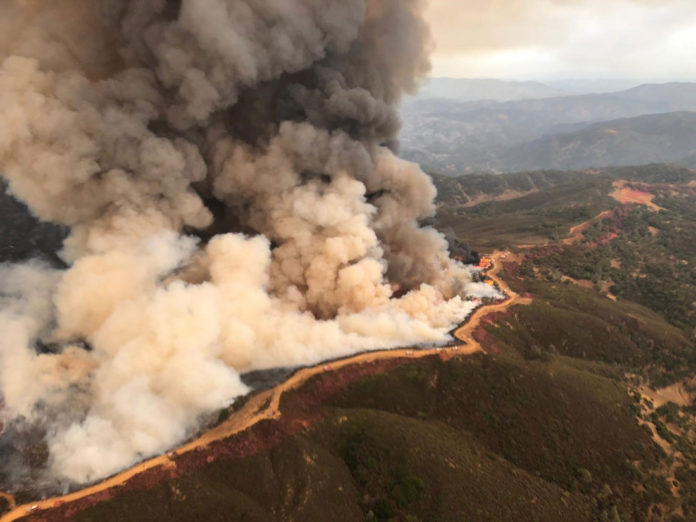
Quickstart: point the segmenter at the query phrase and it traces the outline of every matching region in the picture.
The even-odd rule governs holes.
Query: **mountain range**
[[[518,99],[532,99],[566,95],[570,93],[562,88],[557,88],[543,83],[530,81],[520,82],[494,79],[429,78],[421,87],[415,98],[420,99],[449,99],[462,102],[483,100],[500,101],[506,101]]]
[[[426,80],[421,86],[419,90],[412,98],[422,100],[435,98],[456,100],[461,102],[486,100],[493,101],[507,101],[523,99],[535,99],[559,96],[582,95],[586,94],[611,92],[625,90],[640,85],[640,82],[623,79],[569,79],[546,81],[517,81],[483,78],[457,78],[433,77]]]
[[[519,146],[508,149],[501,158],[503,168],[507,170],[517,169],[530,170],[545,168],[570,169],[581,169],[599,166],[663,163],[678,160],[684,161],[696,149],[696,112],[675,112],[652,115],[648,115],[597,123],[573,132],[549,135]]]
[[[696,141],[693,147],[688,144],[688,136],[693,135],[694,118],[684,112],[696,112],[696,83],[643,84],[620,92],[514,100],[502,102],[486,100],[462,102],[454,99],[422,98],[407,100],[402,106],[403,126],[401,137],[402,155],[421,164],[426,170],[446,174],[459,174],[480,171],[511,171],[529,168],[556,168],[565,169],[614,166],[641,163],[644,156],[649,161],[676,162],[696,152]],[[594,150],[582,152],[583,161],[563,148],[565,143],[578,143]],[[629,151],[639,151],[641,156],[630,155]],[[607,126],[608,132],[601,132],[602,123]],[[621,131],[608,140],[614,130]],[[652,119],[638,118],[652,114]],[[657,125],[651,132],[650,125]]]

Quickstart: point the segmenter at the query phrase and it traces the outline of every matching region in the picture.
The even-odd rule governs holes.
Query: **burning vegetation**
[[[301,365],[369,349],[446,341],[452,325],[463,320],[475,305],[464,297],[483,292],[464,265],[450,258],[446,236],[420,222],[434,213],[435,187],[417,166],[397,158],[398,101],[428,69],[429,38],[420,0],[218,0],[213,2],[141,0],[57,0],[49,4],[10,0],[0,6],[0,168],[12,195],[27,204],[34,216],[69,230],[58,260],[0,265],[0,385],[8,434],[32,425],[45,435],[44,478],[84,483],[114,472],[134,461],[166,449],[197,430],[201,418],[247,392],[239,373],[272,367]],[[7,481],[20,488],[24,480],[40,481],[21,458],[3,470]],[[457,244],[457,256],[470,261],[469,249]]]

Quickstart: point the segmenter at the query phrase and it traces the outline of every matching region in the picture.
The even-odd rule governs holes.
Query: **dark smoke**
[[[0,265],[0,383],[7,421],[22,419],[46,432],[47,466],[55,475],[77,482],[90,481],[171,446],[196,431],[200,415],[228,405],[247,390],[239,372],[301,365],[369,349],[446,341],[450,327],[467,316],[472,307],[462,295],[483,290],[471,285],[469,270],[449,258],[447,238],[419,221],[434,213],[435,186],[417,166],[398,159],[398,102],[428,70],[429,37],[420,0],[53,0],[8,0],[0,6],[0,170],[14,196],[26,203],[37,218],[55,225],[20,224],[41,239],[37,245],[22,244],[22,253],[4,258],[48,257],[51,263]],[[50,256],[69,228],[59,263]]]

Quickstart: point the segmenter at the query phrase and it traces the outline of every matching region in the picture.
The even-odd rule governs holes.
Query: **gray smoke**
[[[468,315],[472,304],[462,299],[470,280],[468,269],[449,259],[445,237],[431,227],[419,227],[419,220],[434,213],[435,188],[419,168],[396,157],[399,100],[428,69],[429,38],[420,0],[53,0],[6,0],[0,7],[0,171],[14,194],[40,218],[70,227],[61,255],[69,267],[61,271],[36,264],[3,266],[0,320],[0,380],[6,419],[22,418],[46,427],[51,472],[78,483],[93,480],[177,443],[196,429],[199,415],[225,406],[247,391],[238,373],[258,369],[306,364],[367,349],[446,341],[450,327]],[[38,354],[36,342],[59,348]]]

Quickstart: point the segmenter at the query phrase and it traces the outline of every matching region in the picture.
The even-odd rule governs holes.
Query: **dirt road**
[[[568,246],[580,242],[584,237],[584,233],[589,227],[603,219],[609,217],[614,212],[611,210],[607,210],[588,220],[580,224],[570,228],[570,237],[561,240],[561,244]]]
[[[479,325],[482,318],[491,313],[502,312],[514,305],[527,305],[531,303],[531,298],[525,298],[520,296],[509,287],[498,275],[503,266],[503,260],[509,256],[513,256],[508,252],[496,252],[491,256],[493,267],[487,274],[496,284],[501,291],[507,295],[507,299],[501,302],[484,306],[476,310],[474,314],[468,318],[467,322],[455,332],[455,337],[464,343],[468,350],[479,351],[483,349],[473,337],[473,333]]]
[[[20,519],[30,514],[35,515],[39,513],[125,484],[132,478],[155,467],[175,467],[176,463],[169,457],[190,452],[220,440],[230,437],[246,430],[263,420],[278,418],[282,415],[279,409],[280,400],[284,393],[300,386],[317,374],[338,370],[345,367],[386,359],[399,358],[417,359],[437,354],[448,357],[470,355],[482,350],[481,346],[473,337],[473,332],[480,323],[481,319],[490,313],[504,311],[515,304],[528,304],[531,299],[521,297],[510,289],[506,283],[498,277],[504,258],[510,254],[506,252],[497,252],[492,255],[493,268],[487,274],[508,297],[505,301],[480,307],[454,335],[465,344],[446,348],[385,350],[360,354],[326,364],[324,363],[297,371],[289,379],[269,390],[254,395],[242,408],[223,423],[203,434],[197,439],[161,456],[155,457],[138,464],[129,469],[103,481],[70,494],[16,507],[14,507],[14,499],[9,494],[4,497],[12,501],[13,509],[0,519],[0,522],[8,522]]]

